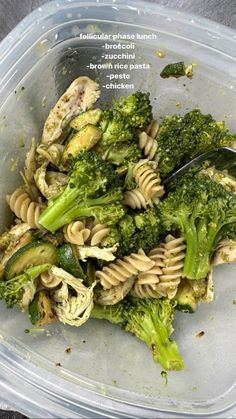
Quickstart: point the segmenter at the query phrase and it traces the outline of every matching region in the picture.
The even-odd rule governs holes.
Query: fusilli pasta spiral
[[[140,298],[156,298],[167,297],[171,299],[175,297],[182,275],[183,265],[184,267],[185,250],[186,246],[182,237],[176,239],[173,235],[168,235],[165,240],[165,243],[153,249],[149,252],[148,257],[155,262],[155,266],[151,270],[138,274],[138,279],[135,283],[131,293],[133,295]]]
[[[66,240],[71,243],[76,244],[82,247],[84,244],[92,246],[102,245],[110,230],[105,224],[95,224],[89,220],[84,220],[82,221],[74,221],[64,227],[63,232],[64,230],[64,236]]]
[[[67,242],[78,245],[84,245],[85,243],[88,239],[90,235],[90,229],[85,227],[87,226],[86,225],[84,221],[74,221],[64,226],[63,230],[64,234],[64,236]]]
[[[151,202],[147,202],[147,201],[143,193],[140,189],[133,189],[135,190],[126,191],[124,194],[124,204],[132,208],[133,209],[139,209],[143,208],[146,209],[149,204],[150,206]]]
[[[40,277],[40,281],[41,283],[44,287],[49,289],[57,287],[62,281],[62,279],[53,274],[54,273],[50,270],[47,272],[45,272],[41,273]]]
[[[153,120],[149,126],[147,127],[146,131],[144,131],[139,133],[139,146],[141,150],[142,150],[144,154],[149,160],[153,160],[155,157],[157,152],[158,146],[157,139],[156,141],[157,134],[159,130],[159,125],[157,121]]]
[[[159,130],[159,125],[158,123],[154,118],[148,127],[147,126],[146,133],[153,138],[156,138]]]
[[[98,224],[100,223],[96,224],[92,227],[89,238],[89,242],[91,246],[96,246],[100,244],[102,245],[105,239],[108,235],[110,230],[106,225],[107,224]]]
[[[164,257],[164,245],[160,245],[149,252],[148,257],[155,262],[155,265],[149,270],[145,272],[140,273],[138,276],[137,283],[140,285],[144,285],[157,284],[160,280],[160,275],[162,275],[162,269],[165,265],[163,261]]]
[[[155,201],[161,197],[164,193],[164,188],[160,184],[160,177],[155,171],[149,161],[147,160],[141,160],[136,164],[134,168],[133,173],[135,180],[143,194],[147,200]]]
[[[163,296],[158,290],[158,284],[139,284],[137,281],[134,285],[133,289],[131,290],[130,295],[131,295],[138,298],[160,298]]]
[[[104,289],[109,289],[114,286],[116,286],[134,276],[137,276],[138,273],[146,271],[152,268],[156,264],[140,249],[137,254],[133,253],[128,256],[125,256],[122,260],[118,259],[115,263],[112,263],[105,267],[100,271],[96,271],[95,275],[100,281]]]
[[[167,296],[169,298],[173,298],[175,295],[182,276],[183,269],[185,256],[185,251],[186,247],[183,237],[177,238],[171,235],[168,235],[165,240],[164,265],[165,265],[162,270],[163,273],[160,277],[160,282],[158,285],[158,291],[163,292],[163,296]]]
[[[144,131],[144,132],[139,133],[139,146],[140,148],[143,152],[145,156],[146,157],[151,160],[153,160],[155,157],[158,147],[157,141],[155,139],[150,136]]]
[[[31,228],[35,228],[42,229],[42,226],[38,223],[39,218],[43,205],[38,202],[33,202],[26,191],[25,187],[19,187],[11,195],[7,195],[6,199],[11,209],[15,214],[19,218],[23,221],[29,224]]]
[[[53,144],[48,147],[44,144],[40,144],[37,148],[38,160],[39,162],[46,161],[51,163],[56,166],[58,166],[61,160],[63,152],[65,148],[66,147],[60,144]]]

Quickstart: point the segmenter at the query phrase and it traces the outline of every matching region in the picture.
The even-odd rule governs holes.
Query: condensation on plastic
[[[186,363],[186,371],[168,373],[168,384],[162,379],[160,366],[154,364],[150,353],[144,344],[112,325],[92,320],[79,329],[58,325],[32,333],[25,334],[24,329],[31,327],[26,314],[4,308],[4,303],[0,303],[0,393],[1,401],[31,417],[144,417],[153,418],[195,416],[236,417],[235,309],[232,301],[236,296],[235,278],[236,265],[229,265],[215,269],[216,298],[212,304],[202,305],[195,315],[178,314],[175,323],[175,334]],[[95,72],[86,67],[90,62],[103,63],[102,42],[78,40],[79,33],[157,33],[157,41],[136,41],[136,62],[152,64],[150,72],[133,70],[132,77],[136,89],[150,90],[157,120],[167,113],[182,112],[197,106],[219,119],[225,118],[230,129],[236,129],[236,35],[234,31],[201,18],[194,17],[145,2],[108,1],[104,2],[57,0],[50,3],[35,11],[21,22],[0,45],[0,156],[0,198],[3,203],[6,192],[10,192],[20,181],[18,174],[23,165],[26,150],[33,136],[39,140],[45,118],[58,97],[75,77],[85,74],[99,79],[103,85],[108,73],[104,71]],[[163,80],[158,76],[165,63],[183,60],[187,63],[196,63],[193,79]],[[1,230],[10,222],[7,207],[1,203]],[[111,97],[125,92],[107,89],[103,94],[103,100],[107,101]],[[161,59],[156,56],[156,50],[166,51],[165,58]],[[201,338],[195,337],[200,330],[206,334]],[[72,348],[70,354],[64,352],[68,347]]]

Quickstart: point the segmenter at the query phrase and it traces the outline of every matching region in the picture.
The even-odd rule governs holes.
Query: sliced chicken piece
[[[56,142],[60,142],[61,137],[64,139],[63,133],[66,129],[71,119],[81,113],[91,108],[100,96],[99,84],[84,75],[74,80],[67,90],[60,98],[53,109],[50,112],[44,126],[41,143],[49,145]]]

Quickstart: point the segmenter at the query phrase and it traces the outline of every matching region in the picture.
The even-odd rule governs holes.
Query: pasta
[[[183,237],[177,238],[171,235],[168,235],[165,240],[164,265],[165,265],[162,269],[162,274],[160,277],[160,282],[158,285],[158,291],[163,293],[163,296],[167,296],[169,298],[174,298],[178,288],[182,275],[184,263],[186,245],[185,245]]]
[[[67,242],[78,245],[84,245],[85,243],[88,239],[90,235],[90,229],[86,228],[86,225],[84,221],[75,221],[68,224],[63,228],[64,236]]]
[[[138,273],[146,271],[152,268],[155,264],[154,260],[153,262],[141,249],[136,254],[132,252],[129,256],[125,256],[122,260],[118,259],[115,263],[112,263],[105,267],[100,271],[96,271],[95,275],[100,281],[104,289],[109,289],[114,286],[116,286],[134,276],[137,276]]]
[[[134,278],[132,277],[122,283],[109,289],[99,289],[94,291],[94,300],[96,303],[104,306],[117,304],[119,302],[125,298],[126,296],[130,291],[131,290],[134,283]]]
[[[159,129],[159,125],[158,123],[154,118],[148,127],[147,126],[146,132],[151,138],[155,139],[157,136]]]
[[[158,131],[159,131],[159,125],[157,121],[155,120],[154,119],[148,127],[147,130],[139,133],[139,146],[141,150],[142,150],[144,154],[149,160],[153,160],[155,158],[158,148],[158,144],[156,139]]]
[[[134,285],[133,289],[131,290],[130,295],[131,295],[138,298],[159,298],[163,297],[162,293],[159,292],[157,284],[139,284],[137,281]]]
[[[96,246],[100,244],[102,245],[105,239],[108,235],[110,230],[106,225],[107,224],[98,224],[100,223],[96,224],[92,227],[89,238],[89,244],[92,246]]]
[[[47,271],[49,272],[45,272],[41,273],[40,277],[40,281],[43,287],[44,287],[48,289],[54,288],[58,286],[62,281],[62,279],[61,278],[56,276],[52,271],[52,270]]]
[[[155,284],[159,282],[159,275],[161,275],[162,271],[158,266],[154,265],[150,270],[143,272],[138,275],[138,279],[137,282],[142,285],[145,284]]]
[[[150,136],[144,131],[144,132],[139,133],[139,146],[140,148],[143,152],[145,156],[146,157],[151,160],[153,160],[155,157],[158,147],[157,141],[155,139]]]
[[[148,257],[155,262],[155,264],[150,270],[143,272],[138,275],[137,283],[140,285],[144,285],[157,284],[160,280],[160,275],[162,275],[162,269],[165,265],[163,261],[164,257],[164,250],[165,250],[163,245],[161,245],[149,251]]]
[[[146,209],[148,205],[151,205],[151,202],[147,202],[147,201],[143,193],[140,189],[133,189],[135,190],[127,191],[124,194],[124,204],[132,208],[133,209],[139,209],[143,208]]]
[[[60,163],[65,146],[64,146],[60,144],[53,144],[48,147],[43,144],[42,144],[37,147],[38,161],[41,162],[46,161],[53,164],[53,165],[58,166]]]
[[[155,261],[155,264],[161,268],[165,267],[164,262],[165,255],[164,257],[165,250],[165,246],[163,243],[161,244],[150,251],[148,255],[151,260]]]
[[[186,246],[182,237],[176,239],[173,235],[168,235],[165,240],[165,243],[150,251],[148,257],[155,262],[154,267],[148,271],[140,273],[132,291],[132,295],[141,298],[156,298],[167,297],[171,299],[175,297],[182,275],[182,271],[184,263],[185,253],[184,251]]]
[[[11,209],[15,214],[18,218],[30,225],[31,228],[35,228],[42,229],[42,226],[38,223],[39,218],[43,205],[38,202],[31,201],[31,200],[24,186],[16,189],[11,195],[7,195],[6,199]]]
[[[82,246],[85,244],[92,246],[102,245],[110,230],[105,224],[94,224],[89,222],[89,221],[75,221],[65,226],[63,230],[66,241],[77,245]]]
[[[133,173],[135,180],[141,191],[147,200],[153,201],[157,202],[158,199],[163,196],[164,192],[164,188],[160,184],[160,177],[155,171],[148,160],[140,160],[134,167]]]

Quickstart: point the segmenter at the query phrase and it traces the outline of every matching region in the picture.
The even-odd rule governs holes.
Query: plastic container
[[[197,416],[232,417],[236,415],[235,307],[232,302],[236,295],[235,277],[236,265],[215,268],[214,276],[216,285],[215,300],[212,304],[202,305],[195,315],[178,314],[175,323],[175,335],[188,367],[183,372],[169,373],[167,386],[161,375],[161,368],[153,363],[151,355],[144,344],[113,326],[103,322],[92,320],[79,329],[58,325],[41,332],[25,334],[24,330],[30,326],[27,316],[15,310],[6,309],[4,303],[0,303],[0,398],[13,408],[33,417],[169,417]],[[32,137],[39,139],[43,124],[50,108],[57,98],[75,77],[86,74],[92,77],[98,77],[104,82],[107,72],[94,72],[86,67],[91,62],[101,62],[103,50],[99,41],[79,40],[79,33],[157,33],[157,39],[152,41],[136,41],[137,62],[147,62],[151,64],[151,71],[133,71],[132,76],[136,88],[150,90],[157,118],[176,111],[183,112],[196,106],[220,119],[225,117],[230,128],[236,129],[236,32],[215,23],[145,2],[105,1],[57,1],[50,3],[35,11],[20,23],[0,45],[0,136],[1,230],[9,221],[4,195],[20,183],[19,173]],[[163,80],[158,76],[165,63],[182,59],[187,63],[197,63],[193,79]],[[122,94],[122,91],[104,90],[103,99],[115,94]],[[163,59],[157,57],[156,50],[165,51],[166,55]],[[200,339],[195,336],[202,329],[206,334]],[[69,355],[65,350],[69,347],[73,348]]]

